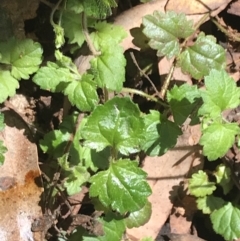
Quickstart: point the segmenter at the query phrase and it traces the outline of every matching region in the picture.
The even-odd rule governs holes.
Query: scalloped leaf
[[[159,11],[155,11],[152,15],[148,15],[143,17],[143,27],[144,25],[143,33],[150,39],[149,43],[150,47],[157,50],[157,55],[160,56],[166,55],[169,59],[173,57],[178,55],[180,51],[179,39],[186,38],[191,35],[194,31],[193,26],[193,22],[186,19],[186,16],[182,13],[179,14],[171,11],[165,13]]]
[[[9,71],[2,71],[1,69],[0,74],[0,103],[3,103],[7,98],[12,96],[15,95],[17,87],[18,88],[19,88],[19,84],[18,80],[13,77],[10,73]]]
[[[232,109],[237,107],[240,103],[240,90],[237,86],[234,80],[223,70],[220,71],[216,70],[211,70],[208,76],[205,77],[205,84],[206,90],[201,90],[201,95],[204,103],[199,110],[199,115],[204,115],[208,114],[209,116],[214,117],[219,116],[221,112],[227,109]]]
[[[96,174],[89,179],[91,184],[90,188],[89,193],[91,197],[98,197],[101,203],[106,207],[110,207],[120,213],[123,214],[127,212],[133,212],[139,210],[144,207],[147,201],[147,197],[151,194],[151,189],[145,179],[147,175],[142,169],[138,167],[138,162],[130,161],[132,160],[120,160],[114,163],[111,163],[109,169],[105,171],[101,171]]]
[[[79,13],[75,13],[67,11],[65,11],[63,12],[62,21],[62,27],[64,28],[64,32],[65,36],[69,39],[69,43],[74,44],[72,43],[77,43],[79,47],[81,47],[85,40],[85,39],[82,28],[82,21],[80,15],[79,17]],[[82,8],[78,9],[81,10],[81,9]],[[68,1],[67,2],[68,4]]]
[[[140,149],[140,145],[144,139],[144,136],[142,131],[144,128],[144,122],[141,116],[140,110],[137,105],[132,102],[130,98],[127,97],[123,98],[116,97],[106,102],[104,105],[100,105],[95,108],[87,120],[87,122],[83,128],[82,135],[85,140],[85,145],[93,149],[100,151],[104,149],[105,147],[110,146],[116,151],[118,150],[121,153],[125,155],[138,152],[141,148]]]
[[[222,198],[216,197],[212,195],[208,196],[200,197],[196,200],[198,209],[201,210],[205,214],[210,214],[215,210],[217,210],[224,206],[226,203]]]
[[[48,62],[46,66],[40,68],[34,76],[33,78],[33,82],[40,86],[40,88],[46,90],[50,90],[53,92],[60,92],[64,90],[68,83],[74,81],[74,79],[72,73],[68,70],[70,69],[60,67],[56,64],[52,62]]]
[[[152,156],[158,156],[162,155],[168,151],[168,150],[176,145],[178,136],[182,134],[182,132],[180,128],[174,123],[168,120],[162,115],[158,111],[150,110],[150,114],[149,114],[144,117],[145,127],[145,139],[146,139],[142,144],[142,148],[146,153],[147,155]]]
[[[230,202],[226,204],[226,205],[219,209],[214,211],[210,216],[211,221],[213,225],[213,229],[214,229],[216,233],[221,234],[224,238],[226,240],[234,240],[240,238],[239,220],[240,218],[240,211],[239,207],[235,206],[233,206]]]
[[[64,91],[64,94],[68,96],[68,98],[72,105],[76,105],[79,110],[84,111],[90,111],[94,109],[97,105],[99,100],[96,88],[97,89],[96,83],[92,80],[93,76],[88,74],[84,74],[81,79],[80,81],[74,81],[69,84]]]
[[[42,60],[42,55],[43,51],[40,44],[30,39],[24,39],[20,40],[12,38],[9,41],[0,43],[0,47],[2,56],[0,62],[6,64],[10,64],[12,67],[11,71],[11,75],[15,78],[19,80],[22,79],[29,79],[30,75],[34,73],[39,69],[39,65],[41,64]]]
[[[151,216],[151,204],[148,200],[147,202],[144,206],[144,207],[137,211],[133,212],[131,212],[127,218],[125,220],[126,225],[128,228],[139,227],[147,223]]]
[[[212,69],[218,69],[216,70],[224,69],[226,61],[225,51],[220,45],[216,44],[216,40],[213,36],[207,35],[206,37],[204,33],[200,33],[196,41],[193,46],[188,47],[179,55],[178,63],[182,69],[183,72],[190,74],[193,78],[197,79],[201,79],[205,76],[209,74]]]
[[[170,107],[172,111],[174,119],[174,122],[179,125],[182,125],[188,117],[196,108],[198,104],[200,96],[200,93],[197,87],[198,86],[191,86],[187,84],[184,84],[180,86],[179,87],[175,85],[171,90],[167,92],[167,99],[170,105]]]
[[[117,7],[117,4],[115,0],[83,0],[83,2],[84,12],[85,12],[87,16],[93,17],[97,19],[104,19],[112,14],[112,12],[111,8]]]
[[[216,187],[214,182],[209,182],[207,174],[203,171],[201,170],[197,173],[193,174],[191,178],[189,180],[189,185],[188,187],[191,194],[197,197],[204,197],[204,196],[212,194]]]
[[[224,156],[233,144],[235,140],[235,136],[240,133],[240,129],[237,123],[212,123],[211,125],[206,127],[202,132],[203,134],[201,138],[200,139],[199,144],[203,145],[203,154],[207,157],[209,161],[213,161],[220,157]]]
[[[222,164],[217,167],[215,172],[214,173],[214,177],[215,175],[218,184],[223,188],[223,192],[225,195],[229,193],[233,186],[232,174],[230,168],[225,166],[225,165]]]
[[[90,62],[91,66],[91,72],[94,76],[97,83],[99,87],[104,88],[105,86],[108,90],[120,92],[123,86],[123,82],[125,81],[125,70],[126,60],[123,53],[123,49],[121,46],[115,45],[104,45],[102,46],[101,47],[101,55],[92,59]]]

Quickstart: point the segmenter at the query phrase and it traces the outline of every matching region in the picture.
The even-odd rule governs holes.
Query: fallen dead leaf
[[[31,230],[32,222],[41,215],[41,209],[38,204],[40,200],[40,196],[42,192],[38,162],[37,148],[31,137],[28,127],[21,118],[15,112],[8,110],[3,112],[5,116],[6,127],[0,136],[8,150],[5,155],[5,162],[0,168],[0,211],[1,215],[0,222],[0,241],[7,241],[11,240],[16,241],[40,241],[41,237],[40,234],[33,234]]]

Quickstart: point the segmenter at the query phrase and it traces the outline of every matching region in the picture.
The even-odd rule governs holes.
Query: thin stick
[[[82,30],[85,37],[85,39],[87,43],[90,50],[95,57],[100,55],[101,53],[101,52],[96,50],[93,44],[88,31],[87,20],[86,14],[83,11],[82,16]]]
[[[165,107],[169,107],[170,106],[163,101],[158,99],[153,96],[149,95],[142,91],[134,89],[128,88],[124,88],[120,91],[122,92],[136,94],[144,97],[151,100],[152,101],[153,101]]]
[[[173,73],[173,72],[175,68],[175,60],[171,66],[170,70],[165,80],[162,88],[161,91],[160,95],[163,100],[165,97],[166,92],[169,86]]]
[[[145,75],[145,73],[139,66],[133,52],[130,52],[130,55],[133,61],[133,62],[138,69],[141,74],[147,79],[153,88],[156,94],[160,97],[159,93],[157,89],[152,81],[146,73]]]

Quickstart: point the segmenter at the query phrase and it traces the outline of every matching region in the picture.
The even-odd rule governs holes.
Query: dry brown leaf
[[[144,237],[149,236],[156,238],[158,234],[168,217],[171,211],[173,205],[171,199],[175,199],[177,191],[179,187],[179,183],[184,179],[184,177],[188,172],[191,166],[198,166],[198,168],[202,168],[203,162],[203,157],[199,154],[199,150],[200,150],[198,146],[191,146],[189,143],[189,139],[191,135],[191,126],[185,130],[183,135],[179,137],[176,147],[169,151],[165,155],[158,157],[145,157],[144,163],[143,170],[148,173],[148,182],[151,187],[153,192],[149,199],[152,204],[152,214],[150,219],[148,223],[138,228],[128,229],[127,234],[134,240],[138,240]]]
[[[202,14],[206,13],[210,11],[213,11],[219,8],[220,7],[225,6],[232,0],[190,0],[192,1],[186,0],[169,0],[166,6],[166,10],[169,11],[182,12],[186,14]]]
[[[40,173],[38,165],[38,161],[37,148],[34,142],[32,141],[28,127],[18,115],[12,111],[8,110],[9,111],[4,111],[6,127],[0,136],[8,150],[5,155],[5,162],[0,168],[0,211],[1,215],[0,224],[0,241],[7,241],[11,240],[16,241],[40,241],[41,239],[40,235],[36,235],[32,233],[31,228],[32,222],[41,215],[41,209],[38,204],[43,190],[40,186]],[[39,179],[38,186],[36,183],[37,179]]]

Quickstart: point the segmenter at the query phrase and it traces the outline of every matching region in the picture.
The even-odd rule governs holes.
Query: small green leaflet
[[[112,14],[112,12],[111,8],[117,7],[117,4],[115,0],[81,0],[84,8],[84,12],[85,12],[87,16],[93,17],[97,19],[104,19]]]
[[[235,81],[223,70],[220,71],[216,70],[211,70],[208,76],[205,77],[205,81],[206,90],[201,90],[201,95],[204,103],[200,109],[199,112],[200,115],[208,115],[211,117],[215,117],[220,115],[223,110],[236,108],[240,103],[240,89],[236,85]]]
[[[147,202],[143,208],[137,211],[133,212],[131,212],[125,220],[126,225],[128,228],[139,227],[147,223],[151,216],[151,204],[148,200]]]
[[[2,56],[2,58],[0,62],[6,64],[10,64],[12,67],[11,71],[11,75],[15,78],[19,80],[22,79],[28,79],[30,74],[32,74],[37,71],[42,61],[42,55],[43,51],[39,43],[35,42],[34,42],[30,39],[28,39],[18,40],[13,38],[9,40],[10,41],[0,43],[0,47]]]
[[[76,166],[72,168],[71,172],[68,171],[64,183],[64,187],[65,187],[68,194],[70,196],[80,192],[82,188],[80,187],[89,180],[90,176],[90,175],[86,168],[85,167],[77,166]]]
[[[173,57],[178,55],[180,51],[179,39],[184,39],[191,35],[194,31],[193,26],[193,22],[186,19],[186,16],[183,14],[178,14],[174,12],[168,12],[164,13],[159,11],[155,11],[152,15],[148,15],[143,17],[143,23],[144,27],[143,32],[150,40],[149,44],[151,48],[158,50],[157,55],[160,56],[166,55],[169,59]]]
[[[191,86],[187,84],[184,84],[179,87],[175,85],[171,90],[167,92],[167,99],[170,105],[170,107],[172,111],[174,119],[174,122],[179,125],[179,126],[183,124],[188,117],[196,108],[199,101],[200,95],[200,93],[197,87],[198,86]]]
[[[229,193],[233,186],[233,181],[231,176],[232,174],[230,168],[226,167],[226,166],[222,164],[218,166],[214,174],[214,175],[216,178],[218,184],[223,188],[223,192],[225,195]]]
[[[189,181],[189,187],[188,187],[191,194],[197,197],[204,197],[204,196],[212,194],[216,187],[214,182],[210,182],[206,173],[201,170],[197,173],[193,174]]]
[[[0,132],[4,130],[5,126],[4,119],[4,114],[0,112]]]
[[[105,235],[95,235],[88,232],[80,228],[77,228],[76,232],[75,232],[66,240],[71,241],[116,241],[120,241],[122,237],[125,230],[125,226],[124,221],[122,217],[116,214],[108,212],[105,217],[101,218],[98,218],[96,221],[101,223],[103,228],[104,234]]]
[[[82,135],[85,140],[85,145],[93,149],[100,151],[104,149],[105,147],[110,146],[115,150],[125,155],[138,152],[141,148],[140,149],[140,145],[144,139],[142,130],[144,129],[144,122],[142,118],[138,106],[133,103],[129,97],[122,98],[116,97],[103,104],[96,107],[88,118],[86,123],[82,131]]]
[[[90,62],[91,66],[91,71],[99,87],[104,88],[105,86],[108,90],[120,92],[123,86],[123,82],[125,81],[125,70],[126,60],[123,53],[123,49],[121,46],[117,45],[107,45],[105,46],[101,46],[101,55],[92,59]]]
[[[201,197],[200,197],[196,199],[198,209],[201,210],[205,214],[210,214],[215,210],[217,210],[224,206],[226,203],[222,198],[216,197],[212,195],[207,196]]]
[[[101,55],[91,60],[91,71],[95,78],[97,82],[98,86],[102,88],[105,87],[110,90],[115,91],[121,91],[123,84],[125,80],[125,69],[126,61],[124,56],[122,47],[118,45],[126,36],[126,31],[122,27],[113,25],[105,22],[101,22],[91,25],[96,31],[91,34],[91,38],[96,49],[101,51]]]
[[[231,202],[228,202],[226,205],[219,209],[214,211],[210,216],[211,221],[213,225],[213,229],[214,229],[216,233],[221,234],[224,238],[226,240],[235,240],[239,238],[240,238],[239,219],[240,221],[240,210],[238,206],[233,206]]]
[[[183,72],[188,73],[195,79],[201,79],[205,76],[209,74],[210,70],[215,69],[219,70],[224,69],[225,65],[225,61],[226,57],[224,49],[220,45],[216,44],[216,39],[212,36],[207,36],[206,37],[204,33],[200,33],[196,41],[193,46],[187,47],[185,51],[180,54],[178,61],[179,66],[181,67]]]
[[[6,153],[7,149],[5,146],[3,141],[1,139],[0,141],[0,166],[3,165],[5,158],[4,154]]]
[[[90,26],[96,30],[97,31],[92,32],[90,36],[94,45],[97,50],[101,50],[101,46],[108,46],[108,47],[113,44],[114,45],[119,44],[123,39],[127,37],[127,32],[121,26],[110,24],[104,21],[102,22],[96,22]]]
[[[82,29],[82,25],[81,18],[78,13],[68,12],[70,11],[65,11],[63,12],[62,21],[62,27],[64,28],[64,32],[65,36],[69,39],[69,43],[74,44],[72,43],[77,43],[79,47],[81,47],[85,40],[85,38]]]
[[[66,8],[69,12],[70,11],[77,13],[77,14],[83,12],[84,9],[82,3],[78,0],[67,0],[66,4]]]
[[[229,149],[233,144],[235,140],[235,136],[240,133],[240,129],[238,125],[238,123],[214,123],[202,130],[203,135],[202,136],[200,140],[199,144],[203,145],[203,154],[208,157],[208,160],[211,161],[216,160],[216,159],[225,155]]]
[[[74,81],[69,84],[64,91],[64,94],[69,97],[68,98],[72,105],[76,105],[79,110],[84,111],[90,111],[94,109],[97,105],[99,100],[98,97],[97,91],[97,87],[95,83],[92,79],[93,79],[93,76],[88,74],[84,74],[81,79],[80,81]]]
[[[73,76],[69,69],[60,67],[56,64],[52,62],[48,62],[46,66],[40,68],[34,76],[33,78],[33,82],[40,86],[40,88],[46,90],[50,90],[53,92],[59,92],[63,91],[68,84],[69,82],[74,81]]]
[[[91,197],[98,197],[101,203],[106,207],[110,207],[120,213],[123,214],[127,212],[133,212],[139,210],[144,207],[147,201],[147,197],[151,194],[151,189],[145,179],[147,175],[142,169],[138,167],[138,162],[133,161],[129,160],[120,160],[114,163],[111,163],[109,169],[105,171],[101,171],[96,174],[89,179],[91,184],[89,192]]]
[[[158,156],[162,155],[168,151],[171,148],[176,145],[177,140],[178,136],[182,134],[181,129],[174,123],[168,120],[164,117],[158,111],[150,110],[150,114],[146,115],[144,119],[145,125],[145,139],[146,139],[142,144],[142,148],[146,153],[147,155],[152,156]]]
[[[13,77],[12,76],[9,71],[0,71],[0,103],[3,103],[7,98],[12,96],[15,95],[17,87],[18,88],[19,88],[19,84],[18,80]]]

